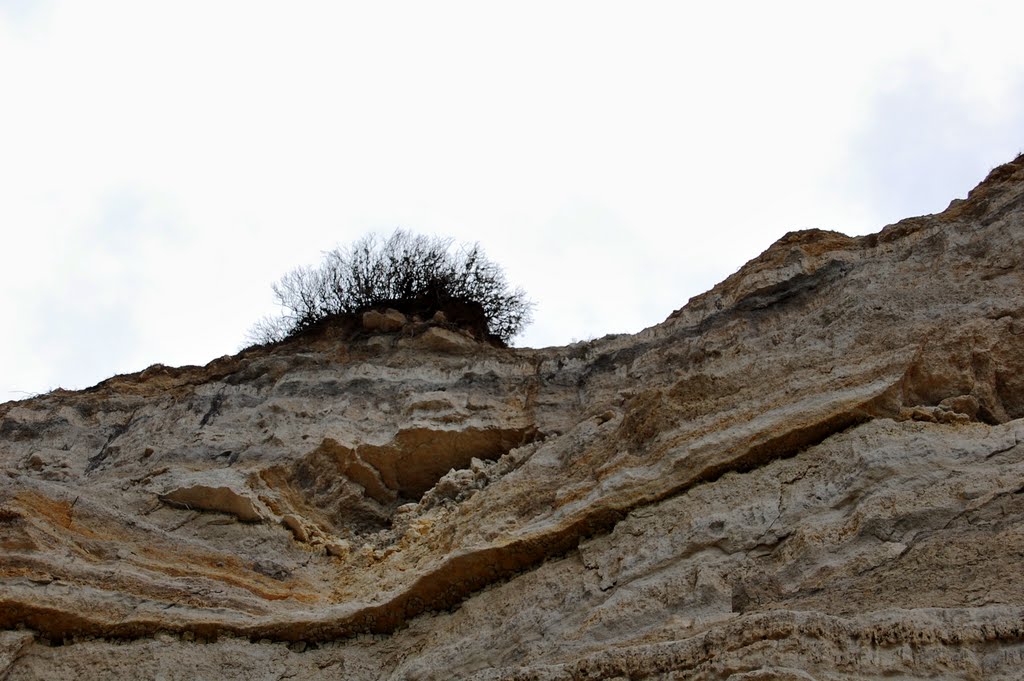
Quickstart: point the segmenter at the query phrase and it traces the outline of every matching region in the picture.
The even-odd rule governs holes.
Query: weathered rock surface
[[[397,310],[391,309],[387,309],[383,311],[375,310],[368,310],[362,314],[362,328],[372,331],[392,332],[401,330],[408,322],[406,316]]]
[[[78,392],[60,391],[0,408],[0,679],[160,678],[282,679],[723,679],[761,681],[905,678],[1020,679],[1024,662],[1024,407],[1024,159],[1018,157],[942,214],[909,219],[863,238],[815,230],[788,234],[721,284],[642,333],[541,350],[495,348],[439,326],[408,334],[339,340],[324,332],[187,368],[155,367]]]

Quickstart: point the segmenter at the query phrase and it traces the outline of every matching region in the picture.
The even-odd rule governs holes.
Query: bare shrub
[[[438,311],[444,312],[447,319],[502,343],[507,343],[529,323],[532,306],[521,289],[510,289],[501,268],[486,258],[479,244],[454,248],[452,239],[415,235],[402,230],[397,230],[386,239],[370,234],[346,248],[337,248],[326,253],[320,265],[299,267],[286,274],[272,287],[278,304],[284,309],[280,316],[263,318],[249,330],[248,339],[255,343],[275,342],[297,334],[335,315],[354,315],[370,309],[388,307],[426,318]]]

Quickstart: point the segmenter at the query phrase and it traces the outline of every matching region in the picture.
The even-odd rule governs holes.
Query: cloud
[[[916,61],[896,68],[891,82],[874,96],[862,126],[851,139],[845,171],[852,185],[846,190],[850,198],[864,203],[867,210],[890,222],[921,212],[938,212],[944,209],[952,198],[961,197],[994,166],[1012,159],[1024,146],[1020,123],[1024,118],[1024,73],[1008,76],[1004,84],[1005,89],[993,100],[982,97],[963,81],[971,76],[944,72],[932,63]]]
[[[16,299],[21,311],[19,333],[29,344],[30,354],[48,358],[44,372],[47,387],[86,385],[96,380],[93,366],[100,365],[111,371],[135,370],[141,338],[140,309],[157,302],[151,299],[155,282],[161,277],[160,266],[167,254],[168,224],[138,197],[121,193],[101,201],[102,209],[93,218],[55,240],[35,244],[33,251],[21,254],[48,276],[36,278],[34,286],[22,288]]]
[[[8,22],[17,29],[26,29],[45,18],[52,7],[53,3],[51,0],[0,0],[0,23]]]
[[[1002,147],[1020,104],[1007,94],[1006,65],[1017,64],[1018,15],[932,3],[838,7],[817,3],[722,5],[580,2],[504,4],[469,2],[299,3],[90,0],[41,4],[9,3],[0,12],[0,90],[11,105],[0,108],[0,217],[7,241],[0,253],[0,288],[20,294],[0,296],[0,318],[16,320],[0,343],[0,392],[84,385],[153,363],[200,363],[236,349],[250,323],[275,309],[269,285],[293,266],[318,262],[322,251],[375,231],[387,234],[396,227],[478,242],[538,304],[536,319],[520,342],[543,346],[649,326],[723,278],[791,228],[825,227],[864,232],[962,192],[980,177],[920,180],[923,173],[1006,159]]]

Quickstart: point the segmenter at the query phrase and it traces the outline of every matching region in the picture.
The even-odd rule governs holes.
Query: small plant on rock
[[[299,267],[286,274],[272,287],[278,303],[284,309],[280,315],[263,318],[249,330],[248,339],[255,343],[276,342],[301,333],[335,316],[346,315],[353,316],[372,309],[391,308],[426,319],[440,311],[447,320],[486,338],[506,344],[529,323],[532,306],[521,289],[510,289],[500,267],[488,260],[478,244],[453,248],[453,239],[415,235],[402,230],[397,230],[385,240],[371,233],[346,248],[337,248],[326,253],[320,265]]]

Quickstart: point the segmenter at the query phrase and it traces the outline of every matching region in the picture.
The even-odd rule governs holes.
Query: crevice
[[[390,527],[398,506],[419,502],[449,471],[469,468],[473,458],[490,461],[496,460],[513,449],[530,443],[542,436],[533,425],[516,428],[495,428],[452,430],[417,428],[400,431],[387,445],[363,445],[349,447],[329,438],[295,464],[264,469],[258,476],[277,497],[270,504],[277,515],[302,517],[324,533],[344,538],[375,533]]]
[[[201,419],[199,425],[200,429],[204,427],[216,417],[220,415],[222,406],[225,400],[224,393],[222,392],[216,395],[212,398],[210,406]]]
[[[995,450],[985,456],[986,460],[990,459],[1001,454],[1011,451],[1017,447],[1020,444],[1015,435],[1014,439],[1014,443],[1005,447]]]
[[[869,412],[863,409],[857,409],[838,414],[819,422],[793,430],[750,447],[744,454],[729,461],[708,467],[700,475],[697,482],[708,483],[716,481],[723,475],[730,472],[745,473],[760,467],[775,460],[790,458],[806,449],[820,444],[827,439],[863,424],[873,419]],[[680,491],[674,491],[666,496],[673,496]]]
[[[116,447],[112,447],[112,443],[129,429],[139,409],[135,408],[124,423],[116,426],[112,430],[105,443],[101,448],[99,452],[88,459],[88,463],[85,469],[87,475],[100,466],[112,452],[116,451]]]
[[[789,300],[804,296],[820,287],[834,282],[843,277],[851,268],[851,264],[838,260],[832,260],[810,273],[802,272],[773,285],[767,286],[747,294],[731,306],[733,310],[744,312],[760,311],[784,303]]]

